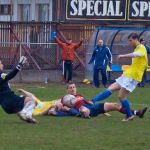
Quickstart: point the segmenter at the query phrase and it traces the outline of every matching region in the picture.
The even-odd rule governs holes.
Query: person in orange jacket
[[[63,80],[68,83],[71,82],[72,82],[72,74],[73,66],[74,56],[75,58],[74,54],[74,51],[82,45],[83,41],[83,39],[81,39],[79,43],[73,43],[71,39],[68,39],[66,43],[65,43],[61,41],[60,40],[56,35],[55,38],[55,42],[62,48],[62,52],[61,54],[63,62]],[[68,71],[68,76],[67,74]]]

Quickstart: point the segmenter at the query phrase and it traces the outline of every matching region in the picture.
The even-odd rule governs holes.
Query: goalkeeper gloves
[[[26,62],[27,58],[25,56],[21,56],[19,60],[19,64],[15,67],[19,70],[21,70],[24,65]]]

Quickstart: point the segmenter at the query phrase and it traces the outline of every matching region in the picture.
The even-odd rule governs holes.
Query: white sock
[[[22,111],[21,112],[21,113],[25,113],[27,117],[32,117],[32,114],[34,110],[35,105],[36,105],[34,101],[28,101],[25,105]]]
[[[134,114],[135,115],[136,115],[137,111],[135,109]]]

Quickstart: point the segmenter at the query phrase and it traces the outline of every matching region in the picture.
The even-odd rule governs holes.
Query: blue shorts
[[[0,95],[0,101],[1,105],[5,112],[9,114],[16,113],[22,110],[24,106],[24,101],[25,97],[18,96],[15,94],[13,93],[15,92],[11,92],[9,93],[4,95]]]
[[[83,106],[87,107],[90,111],[90,115],[91,117],[98,116],[100,114],[106,113],[105,112],[104,107],[104,103],[100,103],[92,105],[86,104]]]

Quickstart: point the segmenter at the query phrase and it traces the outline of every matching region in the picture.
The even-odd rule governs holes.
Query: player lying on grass
[[[3,66],[1,59],[0,62],[0,104],[5,112],[9,114],[13,114],[14,113],[18,114],[19,117],[23,120],[27,122],[33,123],[37,123],[37,121],[32,117],[32,113],[36,104],[36,102],[30,97],[24,96],[22,97],[15,94],[10,88],[8,81],[15,77],[17,73],[21,70],[23,66],[26,62],[26,57],[22,56],[19,61],[19,63],[12,71],[7,74],[3,72],[3,70],[4,64]]]
[[[34,98],[37,102],[38,104],[35,108],[34,112],[32,113],[35,115],[44,115],[63,116],[71,116],[75,115],[77,116],[81,114],[82,114],[82,116],[86,118],[90,116],[96,116],[99,114],[101,114],[112,111],[118,111],[124,114],[126,114],[124,110],[119,103],[108,103],[94,104],[89,101],[85,101],[83,96],[80,95],[80,96],[76,94],[76,97],[69,94],[74,94],[74,96],[76,92],[76,88],[75,84],[69,84],[67,89],[67,93],[68,91],[69,95],[64,96],[62,99],[44,102],[42,102],[34,95],[22,89],[19,89],[19,91],[23,93],[27,96]],[[134,114],[140,117],[141,118],[143,117],[147,109],[147,108],[142,109],[144,110],[137,110],[139,111],[132,110]],[[69,99],[66,97],[70,95],[70,99]],[[71,101],[71,104],[70,104],[66,101]]]
[[[18,89],[18,93],[19,92],[26,96],[33,98],[37,103],[37,104],[33,112],[33,115],[44,115],[59,116],[64,116],[79,115],[79,112],[77,110],[69,108],[70,107],[64,106],[63,105],[61,102],[61,99],[57,99],[48,101],[42,101],[33,94],[29,92],[22,89]],[[66,112],[68,113],[65,113]]]
[[[62,100],[63,105],[65,105],[69,107],[74,107],[74,106],[78,108],[78,110],[80,106],[83,106],[83,103],[88,109],[88,106],[90,110],[91,109],[91,116],[95,115],[92,112],[93,110],[94,112],[94,109],[99,113],[99,110],[102,115],[102,113],[106,113],[112,111],[118,111],[124,114],[126,114],[125,110],[124,109],[120,104],[116,103],[109,103],[95,104],[91,101],[85,101],[85,99],[82,95],[78,94],[77,93],[77,89],[75,84],[73,83],[69,84],[68,83],[67,89],[67,93],[69,94],[73,94],[71,95],[75,96],[76,101],[78,101],[77,103],[75,102],[73,103],[72,101],[73,104],[76,103],[75,105],[68,105],[67,101],[64,103],[63,97]],[[139,110],[138,111],[132,110],[132,112],[133,114],[139,116],[141,118],[142,118],[147,109],[147,107],[143,108],[145,109]],[[81,112],[83,108],[84,109],[87,111],[87,109],[83,107],[81,107],[80,110]],[[104,111],[100,111],[101,109]]]
[[[38,103],[33,113],[33,115],[52,115],[59,116],[68,115],[68,114],[63,113],[64,111],[70,113],[69,115],[78,115],[79,112],[75,112],[77,111],[73,109],[71,109],[65,106],[64,108],[63,103],[61,99],[48,101],[44,102],[41,102],[36,96],[29,92],[22,89],[19,89],[18,91],[23,93],[26,96],[28,96],[32,98]],[[74,95],[75,96],[77,101],[80,100],[84,100],[84,97],[82,95],[78,94],[77,95],[77,90],[75,84],[68,84],[67,89],[67,93],[70,94]],[[88,101],[88,102],[93,104],[93,102]]]
[[[127,114],[123,107],[118,103],[112,103],[108,102],[102,103],[90,104],[85,101],[86,100],[81,100],[77,101],[75,97],[72,97],[72,95],[67,95],[63,97],[64,100],[63,101],[64,103],[62,104],[68,107],[72,108],[72,107],[79,111],[81,116],[84,118],[88,118],[92,117],[97,116],[100,114],[109,113],[107,112],[115,111],[119,111],[119,112],[127,115]],[[140,118],[143,118],[146,111],[147,111],[147,107],[144,108],[144,109],[136,111],[131,109],[132,113]],[[71,98],[66,98],[69,97]]]

